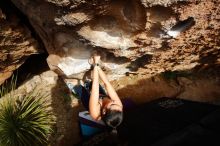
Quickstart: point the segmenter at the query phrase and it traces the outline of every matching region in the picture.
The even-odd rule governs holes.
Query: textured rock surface
[[[69,78],[84,78],[89,72],[90,67],[88,60],[94,50],[99,51],[106,67],[106,71],[110,79],[118,79],[112,82],[114,87],[121,98],[125,97],[130,98],[137,103],[141,103],[165,96],[220,104],[220,68],[220,22],[220,1],[210,0],[112,0],[34,0],[11,0],[28,18],[34,29],[42,40],[49,54],[47,61],[50,68],[60,75]],[[68,91],[63,81],[58,78],[53,72],[48,71],[34,77],[25,83],[22,87],[24,92],[28,92],[38,85],[44,91],[50,93],[50,99],[57,118],[57,121],[51,145],[64,145],[66,146],[76,144],[80,139],[77,115],[82,108],[77,99],[71,99],[69,104]],[[192,17],[195,23],[190,27],[173,38],[166,34],[175,26],[187,19]],[[0,11],[0,19],[5,20],[4,16]],[[1,59],[6,57],[3,53]]]
[[[170,4],[174,4],[178,2],[186,2],[190,0],[141,0],[141,2],[144,6],[148,7],[151,6],[160,5],[167,6],[165,7],[172,5]]]
[[[39,53],[37,42],[31,35],[31,33],[26,26],[22,24],[21,20],[15,15],[16,11],[11,10],[13,9],[8,9],[4,12],[5,8],[4,5],[0,5],[0,85],[8,78],[12,75],[13,71],[18,68],[21,64],[23,64],[27,57],[31,55],[32,54]]]
[[[102,59],[106,66],[110,69],[108,73],[111,80],[124,76],[129,72],[135,72],[152,76],[159,73],[167,71],[197,71],[210,66],[215,66],[219,67],[219,59],[220,55],[219,46],[220,42],[219,37],[220,29],[219,16],[220,18],[219,1],[210,0],[206,1],[180,0],[153,1],[149,0],[120,0],[118,1],[104,0],[85,1],[81,0],[74,1],[66,0],[59,1],[53,0],[34,0],[36,1],[24,0],[19,1],[11,0],[29,19],[34,28],[40,36],[44,43],[48,52],[51,56],[47,59],[49,66],[61,75],[68,77],[83,78],[89,69],[89,65],[87,61],[94,49],[101,51]],[[190,16],[195,21],[194,25],[178,35],[174,38],[170,37],[166,34],[174,25],[181,21],[188,19]]]

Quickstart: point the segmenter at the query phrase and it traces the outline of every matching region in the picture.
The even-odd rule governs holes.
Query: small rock
[[[57,80],[58,80],[58,76],[55,72],[51,71],[47,71],[43,73],[40,75],[42,81],[46,83],[48,85],[52,84],[56,84]]]

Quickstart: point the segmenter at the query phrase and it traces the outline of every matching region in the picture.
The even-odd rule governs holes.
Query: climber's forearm
[[[110,84],[109,80],[108,80],[106,75],[102,70],[100,67],[98,72],[99,76],[105,85],[106,84]]]
[[[116,102],[120,105],[122,106],[121,100],[120,99],[115,90],[107,78],[107,77],[104,72],[103,72],[101,68],[99,68],[98,72],[101,79],[104,83],[105,87],[110,98]]]
[[[93,79],[91,93],[89,103],[89,110],[91,117],[97,120],[98,120],[100,116],[100,112],[99,97],[99,79],[98,68],[100,67],[96,66],[95,65],[93,72]]]

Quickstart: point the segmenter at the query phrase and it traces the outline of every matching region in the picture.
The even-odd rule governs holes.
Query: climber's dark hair
[[[119,141],[117,133],[117,129],[116,128],[122,123],[123,119],[123,113],[122,111],[114,110],[107,109],[105,115],[103,115],[103,118],[102,116],[104,123],[105,121],[105,124],[111,128],[111,132],[109,134],[107,140],[108,138],[108,143],[111,145],[118,145]]]
[[[112,130],[116,130],[116,126],[117,127],[122,123],[123,119],[123,113],[122,111],[114,110],[107,109],[105,115],[103,115],[103,120],[107,126],[111,127],[112,128],[114,129]]]

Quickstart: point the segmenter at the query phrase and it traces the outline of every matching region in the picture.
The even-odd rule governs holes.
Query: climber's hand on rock
[[[95,64],[99,63],[100,61],[100,56],[98,55],[94,55],[93,59]]]
[[[91,59],[90,57],[88,61],[90,65],[93,65],[94,64],[94,60],[92,56]]]

